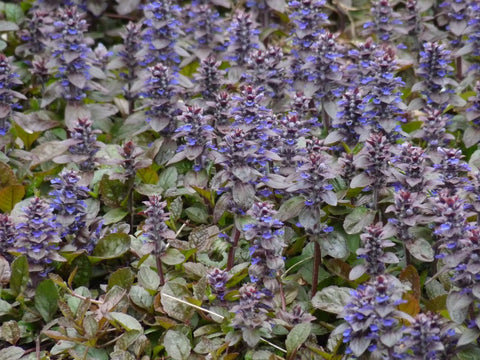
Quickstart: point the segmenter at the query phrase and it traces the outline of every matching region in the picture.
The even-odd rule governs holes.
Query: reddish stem
[[[227,271],[231,270],[234,264],[236,247],[237,247],[240,236],[240,231],[234,225],[233,234],[233,242],[232,246],[229,251],[228,255],[227,266]]]

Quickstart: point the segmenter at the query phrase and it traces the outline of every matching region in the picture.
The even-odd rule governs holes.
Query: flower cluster
[[[440,108],[442,110],[450,101],[453,89],[458,84],[448,77],[452,72],[453,68],[449,65],[452,60],[451,55],[451,51],[446,49],[445,45],[434,42],[425,42],[423,45],[423,51],[420,51],[420,60],[417,74],[426,80],[416,84],[412,89],[420,92],[427,97],[427,103]]]
[[[359,141],[364,141],[368,135],[367,126],[367,118],[365,117],[366,103],[365,98],[359,88],[355,88],[353,89],[347,89],[342,95],[341,99],[338,103],[340,110],[333,122],[332,126],[335,130],[331,134],[332,142],[340,140],[351,146],[355,144]]]
[[[27,54],[29,53],[34,54],[40,54],[44,52],[49,42],[49,36],[54,30],[54,25],[53,27],[54,20],[47,11],[37,9],[30,12],[30,17],[27,18],[25,27],[19,32],[20,38],[26,43],[21,45],[16,51]]]
[[[391,40],[393,33],[396,28],[403,23],[400,19],[400,15],[394,12],[392,3],[388,0],[372,0],[371,13],[373,20],[372,22],[367,22],[364,24],[364,28],[367,29],[366,33],[371,34],[376,34],[379,40],[383,42],[387,42]]]
[[[123,172],[116,173],[110,176],[110,179],[119,179],[123,181],[128,180],[134,179],[137,172],[140,169],[148,167],[152,163],[151,159],[141,157],[144,153],[143,149],[135,145],[134,141],[128,141],[123,144],[123,146],[119,149],[119,153],[122,158],[119,163],[122,168]]]
[[[194,89],[195,93],[200,93],[205,100],[210,101],[215,100],[215,97],[219,95],[219,92],[222,85],[222,78],[225,72],[219,69],[221,62],[216,60],[215,56],[209,56],[202,60],[199,67],[198,72],[194,74],[194,78],[196,82]]]
[[[55,29],[51,36],[53,40],[53,55],[57,63],[57,72],[56,77],[60,79],[59,95],[70,102],[79,102],[86,97],[86,92],[89,88],[88,83],[91,77],[89,72],[90,66],[90,62],[88,58],[92,52],[89,46],[89,40],[84,35],[87,30],[88,24],[84,18],[86,14],[74,7],[59,8],[57,15],[57,19],[54,23]]]
[[[219,51],[224,50],[224,36],[220,14],[209,2],[193,0],[187,10],[188,22],[186,26],[185,32],[193,37],[193,42],[195,42],[196,46],[192,51],[198,58],[203,59],[208,55],[215,51]]]
[[[147,120],[154,131],[168,133],[175,131],[175,120],[180,111],[177,107],[175,95],[177,94],[178,90],[176,77],[171,73],[171,69],[160,63],[148,69],[151,75],[146,84],[147,88],[143,95],[149,108],[146,112]]]
[[[4,54],[0,54],[0,136],[5,135],[10,128],[10,123],[11,117],[15,114],[15,110],[21,108],[21,107],[17,100],[26,100],[27,98],[22,94],[13,90],[13,88],[23,83],[18,79],[18,75],[13,70],[9,60]]]
[[[218,296],[220,300],[223,300],[226,290],[226,284],[228,280],[232,277],[229,275],[227,271],[218,269],[219,268],[215,268],[207,273],[207,279],[213,293]]]
[[[270,302],[264,293],[251,284],[244,284],[239,290],[239,295],[240,297],[238,305],[233,306],[230,311],[236,314],[232,321],[232,325],[241,329],[244,341],[251,347],[254,347],[260,340],[261,336],[268,336],[271,332],[271,325],[267,314],[271,308]]]
[[[69,151],[73,156],[73,161],[78,164],[82,171],[91,171],[95,169],[97,159],[95,155],[99,150],[102,144],[97,139],[97,135],[101,131],[92,129],[92,122],[88,119],[78,119],[77,123],[70,131],[70,138],[75,143],[69,147]]]
[[[258,38],[259,32],[257,23],[255,22],[250,13],[238,11],[233,15],[230,25],[226,32],[230,35],[230,39],[228,42],[228,47],[226,51],[225,59],[231,62],[232,65],[244,66],[247,62],[249,54],[252,49],[258,49],[260,42]]]
[[[436,150],[438,146],[444,146],[454,139],[453,135],[447,132],[447,126],[450,121],[448,114],[443,114],[442,111],[429,106],[424,109],[424,114],[420,118],[422,125],[421,129],[414,134],[415,137],[424,140],[427,146],[427,151]]]
[[[466,175],[470,168],[468,164],[462,159],[465,157],[462,153],[460,149],[455,149],[438,147],[437,152],[440,157],[440,163],[434,164],[434,168],[439,175],[439,182],[438,187],[441,189],[446,189],[449,194],[455,194],[462,186],[468,182]]]
[[[182,125],[176,129],[173,138],[181,138],[184,140],[185,144],[179,146],[177,150],[177,155],[169,162],[174,162],[179,161],[185,158],[194,162],[194,171],[200,171],[203,167],[204,169],[207,158],[206,150],[213,146],[212,141],[215,137],[214,132],[214,128],[209,124],[210,116],[203,114],[203,109],[195,106],[187,106],[180,116],[178,116],[178,122]]]
[[[168,227],[165,222],[169,219],[169,213],[165,212],[166,201],[162,201],[161,195],[153,195],[149,196],[149,200],[143,202],[148,208],[143,212],[147,217],[143,226],[144,235],[154,244],[154,254],[160,256],[165,254],[168,245],[166,240],[173,238],[172,233],[173,233]]]
[[[60,248],[59,244],[61,240],[58,234],[59,225],[56,220],[53,210],[46,201],[37,197],[32,199],[28,205],[23,210],[22,216],[24,221],[16,225],[17,234],[15,238],[14,246],[12,250],[17,253],[26,255],[30,266],[30,270],[42,277],[46,276],[53,268],[52,261],[64,261],[66,260],[57,253]]]
[[[351,280],[355,280],[365,273],[373,277],[384,274],[386,269],[386,264],[394,264],[399,262],[398,257],[392,252],[385,252],[384,249],[395,245],[392,241],[388,240],[393,234],[384,228],[382,223],[377,223],[377,224],[366,227],[365,231],[360,237],[363,247],[360,247],[356,252],[359,258],[364,259],[365,263],[355,266],[351,271],[349,277]]]
[[[9,216],[5,214],[0,214],[0,254],[8,259],[11,259],[11,255],[6,252],[13,246],[15,241],[16,233],[15,225],[14,224]]]
[[[62,227],[60,234],[64,239],[67,235],[74,235],[86,226],[86,220],[87,210],[85,200],[89,197],[88,193],[89,189],[87,187],[79,185],[80,177],[77,172],[70,170],[64,170],[59,176],[51,180],[51,184],[54,190],[49,193],[53,198],[51,205],[56,215],[56,220]]]
[[[130,21],[126,26],[123,35],[122,33],[123,43],[118,53],[120,59],[125,70],[120,73],[120,76],[125,79],[126,83],[123,89],[125,99],[130,102],[130,111],[133,110],[133,102],[138,98],[138,90],[136,85],[140,71],[139,67],[140,63],[138,52],[143,48],[140,39],[140,26]]]
[[[284,266],[284,261],[282,255],[283,249],[286,245],[283,240],[283,223],[275,218],[276,213],[272,204],[260,202],[254,203],[248,214],[253,218],[254,222],[244,226],[243,230],[245,235],[245,239],[252,242],[250,249],[252,260],[252,264],[248,270],[252,282],[261,282],[264,287],[273,295],[278,284],[275,278],[278,272],[283,270]]]
[[[348,344],[346,353],[357,357],[369,353],[371,358],[396,358],[395,351],[395,346],[402,336],[400,319],[412,320],[410,316],[398,310],[397,306],[402,303],[403,287],[399,280],[391,276],[379,275],[351,292],[352,297],[340,316],[347,321],[338,329],[343,331],[343,341]]]
[[[142,33],[145,53],[143,57],[142,64],[146,66],[160,62],[168,66],[175,66],[180,63],[180,56],[184,52],[179,47],[177,43],[178,38],[182,34],[180,18],[182,9],[171,0],[164,0],[160,1],[151,1],[143,7],[145,18],[144,24],[146,27]]]
[[[404,350],[400,352],[400,358],[409,360],[420,359],[449,359],[453,357],[456,351],[456,345],[458,338],[453,328],[453,324],[448,321],[436,313],[428,312],[416,315],[413,322],[406,329],[404,333],[404,337],[401,341],[399,348]]]

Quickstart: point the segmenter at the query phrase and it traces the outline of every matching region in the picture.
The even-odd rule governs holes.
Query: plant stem
[[[314,261],[313,265],[312,284],[312,297],[316,294],[317,290],[318,282],[319,268],[322,262],[320,245],[316,236],[314,239]]]
[[[160,286],[162,286],[165,284],[163,271],[162,266],[161,259],[160,255],[156,255],[157,272],[158,272],[160,279]]]
[[[240,236],[240,231],[236,228],[238,227],[234,226],[233,231],[233,242],[232,246],[229,251],[228,255],[227,266],[227,271],[231,270],[234,264],[236,247],[237,247]]]

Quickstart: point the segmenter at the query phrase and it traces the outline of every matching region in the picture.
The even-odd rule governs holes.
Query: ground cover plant
[[[330,359],[480,359],[480,299],[480,1],[298,0],[228,0],[154,1],[132,0],[26,0],[0,2],[0,360],[35,359]]]

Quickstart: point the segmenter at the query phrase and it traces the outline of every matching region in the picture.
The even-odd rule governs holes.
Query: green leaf
[[[130,238],[128,234],[122,233],[113,233],[107,235],[100,239],[93,252],[89,259],[92,263],[96,263],[102,260],[118,258],[127,252],[130,248]]]
[[[14,346],[11,346],[0,350],[0,360],[17,360],[21,358],[25,352],[22,348]]]
[[[12,305],[6,301],[2,299],[0,299],[0,316],[2,316],[8,314],[12,308]]]
[[[110,321],[114,326],[117,325],[121,326],[123,328],[128,331],[132,330],[136,330],[142,332],[143,332],[143,330],[142,326],[138,320],[131,316],[130,315],[118,312],[109,312],[108,317]]]
[[[88,256],[84,252],[82,254],[74,258],[71,264],[71,270],[77,268],[76,274],[73,279],[73,284],[76,286],[87,286],[89,283],[92,276],[92,264]]]
[[[196,223],[200,223],[207,224],[208,222],[208,213],[206,208],[202,207],[193,206],[186,209],[185,208],[185,212],[189,219]]]
[[[167,168],[160,174],[158,184],[161,187],[166,190],[174,188],[176,188],[176,185],[178,177],[178,172],[175,166],[172,166]]]
[[[290,332],[287,337],[285,342],[287,351],[287,357],[295,351],[306,341],[310,334],[312,328],[311,323],[302,323],[296,325]]]
[[[20,185],[10,185],[0,190],[0,209],[4,212],[10,212],[14,208],[15,204],[22,200],[25,194],[25,190],[24,186]]]
[[[53,317],[57,311],[58,307],[57,302],[59,298],[58,290],[54,283],[51,279],[44,280],[37,286],[35,294],[35,307],[42,317],[46,323],[53,319]]]
[[[1,189],[8,186],[17,184],[18,182],[16,178],[15,174],[11,168],[5,163],[4,162],[0,162],[0,189]]]
[[[411,242],[407,242],[405,245],[410,254],[417,259],[423,262],[430,262],[434,261],[434,251],[430,243],[426,240],[422,238],[418,238]]]
[[[182,264],[185,260],[185,256],[177,249],[169,247],[163,256],[161,256],[161,261],[164,263],[168,265],[175,265]]]
[[[23,292],[26,288],[29,280],[29,269],[28,262],[26,256],[22,255],[14,260],[11,266],[11,270],[10,287],[14,295],[17,296]]]
[[[190,357],[191,347],[190,342],[187,336],[180,332],[172,330],[168,330],[165,335],[164,340],[164,344],[166,351],[169,356],[175,360],[186,360]]]
[[[468,310],[470,305],[473,301],[473,300],[468,293],[463,293],[459,291],[451,291],[448,295],[446,305],[450,316],[452,320],[458,324],[460,324],[464,322],[468,314]]]
[[[109,225],[121,221],[128,213],[129,212],[120,208],[116,208],[109,210],[103,217],[103,225]]]
[[[140,286],[136,285],[132,286],[129,293],[129,297],[134,304],[144,309],[149,310],[153,304],[153,297],[147,290]]]
[[[127,185],[123,183],[119,180],[110,180],[105,174],[100,182],[99,192],[105,204],[108,206],[116,208],[121,206],[122,201],[126,198],[128,190]]]
[[[376,212],[372,210],[368,209],[364,207],[356,207],[351,213],[346,216],[343,225],[344,229],[347,234],[354,234],[362,232],[365,227],[371,224],[374,220]]]
[[[139,285],[140,285],[149,290],[152,290],[156,291],[160,285],[160,278],[157,272],[146,266],[144,266],[140,267],[137,277],[138,276]]]
[[[473,345],[461,350],[457,355],[458,359],[463,360],[476,360],[480,359],[480,349],[477,345]]]
[[[299,196],[295,196],[282,203],[277,213],[277,218],[282,221],[286,221],[299,215],[301,211],[305,206],[305,200]]]
[[[18,25],[13,22],[9,21],[1,20],[0,23],[0,32],[12,31],[16,31],[20,29],[19,28]]]
[[[9,343],[13,345],[14,345],[18,342],[22,335],[20,327],[17,322],[18,321],[11,320],[9,321],[5,321],[2,325],[0,329],[0,338],[2,338]]]
[[[336,314],[340,314],[351,297],[350,293],[352,289],[345,287],[329,286],[324,288],[320,291],[315,294],[311,301],[313,307],[328,312]]]
[[[22,9],[19,5],[15,4],[14,4],[9,3],[5,4],[5,15],[7,20],[10,21],[14,22],[15,24],[19,24],[23,21],[24,17],[25,17]]]
[[[135,278],[135,274],[134,273],[130,267],[125,267],[117,270],[109,277],[107,290],[108,289],[109,291],[112,287],[116,285],[124,289],[129,290],[130,288],[133,284]]]

